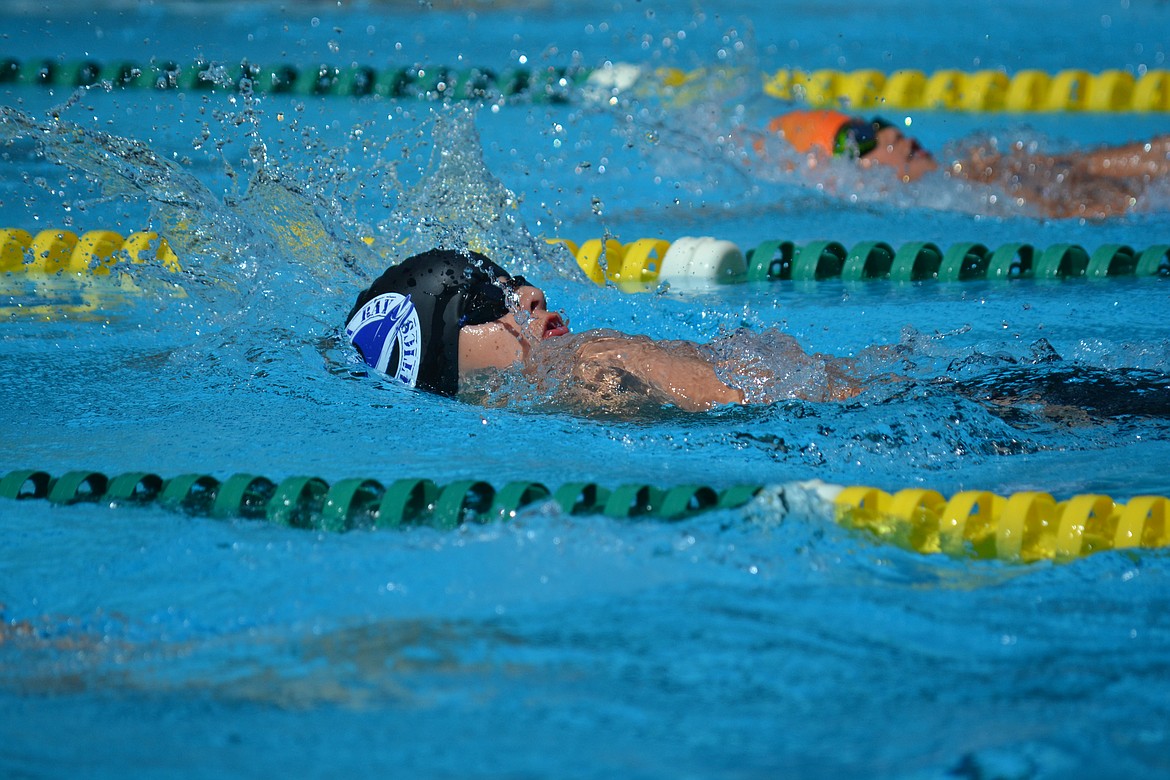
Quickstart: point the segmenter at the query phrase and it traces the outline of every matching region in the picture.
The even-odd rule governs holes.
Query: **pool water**
[[[589,283],[567,252],[544,239],[722,237],[747,250],[767,240],[908,241],[1154,246],[1170,237],[1170,190],[1154,187],[1137,213],[1108,221],[1048,220],[942,178],[900,191],[841,166],[818,183],[753,167],[722,136],[730,126],[759,126],[784,105],[761,93],[756,75],[781,68],[1164,69],[1170,6],[1099,0],[1053,11],[1050,3],[994,3],[942,9],[920,2],[797,4],[533,3],[205,4],[17,4],[0,13],[4,57],[273,63],[596,68],[608,61],[694,69],[733,65],[738,75],[712,74],[693,100],[649,90],[598,103],[576,92],[563,104],[520,99],[478,105],[210,91],[70,90],[2,84],[0,228],[164,232],[185,270],[146,264],[122,272],[136,292],[93,279],[85,290],[97,311],[69,306],[66,282],[7,278],[0,289],[0,474],[22,468],[187,474],[395,478],[712,486],[768,485],[752,503],[671,522],[568,515],[550,503],[531,506],[505,524],[324,533],[140,507],[0,500],[0,774],[15,777],[107,776],[710,777],[1122,777],[1166,774],[1170,567],[1163,549],[1100,553],[1066,563],[1021,563],[919,554],[838,524],[807,480],[847,485],[1111,496],[1170,495],[1170,349],[1165,278],[923,282],[771,282],[633,293]],[[360,375],[336,336],[357,291],[393,257],[440,241],[471,242],[541,284],[576,332],[596,327],[706,342],[742,328],[791,335],[807,350],[855,358],[883,379],[848,404],[789,400],[693,415],[668,408],[635,415],[584,413],[536,399],[517,382],[486,406],[429,396]],[[971,139],[1019,137],[1058,150],[1145,138],[1165,130],[1165,114],[978,114],[916,110],[912,130],[941,156]]]

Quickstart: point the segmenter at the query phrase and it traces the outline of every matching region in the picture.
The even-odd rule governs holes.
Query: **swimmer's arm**
[[[741,404],[745,401],[743,392],[726,384],[719,379],[713,367],[692,345],[675,342],[668,346],[643,338],[605,338],[585,343],[578,349],[574,371],[579,377],[585,380],[611,369],[617,369],[635,378],[680,408],[689,411],[705,411],[722,404]]]
[[[1136,190],[1133,182],[1121,177],[1103,176],[1092,169],[1097,160],[1083,154],[1056,156],[1041,154],[1018,154],[1005,155],[975,150],[967,161],[952,166],[952,174],[972,180],[1003,187],[1008,195],[1030,205],[1050,218],[1105,218],[1124,214],[1134,206]]]
[[[1096,176],[1111,178],[1160,178],[1170,174],[1170,135],[1160,135],[1147,142],[1138,142],[1115,146],[1107,146],[1089,150],[1078,155],[1082,166],[1089,173]]]

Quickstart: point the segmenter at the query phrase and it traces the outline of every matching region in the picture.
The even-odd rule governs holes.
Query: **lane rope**
[[[470,100],[522,97],[535,102],[568,102],[588,76],[589,70],[571,67],[509,68],[499,71],[488,68],[453,69],[445,66],[414,66],[379,69],[365,65],[337,66],[326,64],[303,68],[283,64],[268,68],[246,61],[236,64],[197,61],[184,64],[168,61],[145,64],[129,62],[102,63],[94,60],[74,61],[42,59],[25,62],[14,58],[0,59],[0,84],[74,88],[96,86],[191,91],[206,91],[225,88],[237,90],[245,77],[251,80],[251,89],[258,93],[329,96]]]
[[[0,229],[0,317],[51,320],[66,317],[78,320],[101,320],[114,309],[140,296],[144,291],[126,274],[111,274],[120,263],[153,264],[172,272],[182,271],[177,257],[165,239],[154,232],[140,231],[125,237],[114,231],[98,230],[77,234],[68,230],[43,230],[34,235],[20,229]],[[185,297],[181,287],[171,284],[166,290],[171,296]]]
[[[819,107],[843,107],[854,110],[874,108],[927,109],[973,112],[1170,112],[1170,70],[1147,70],[1136,77],[1127,71],[1112,69],[1093,74],[1083,69],[1067,69],[1052,73],[1034,69],[1025,69],[1010,75],[1002,71],[987,69],[969,72],[953,69],[943,69],[928,73],[910,68],[889,73],[868,69],[850,71],[781,69],[765,77],[764,91],[775,97]]]
[[[911,241],[895,247],[881,240],[864,240],[849,247],[838,241],[820,240],[799,244],[791,240],[769,239],[744,253],[734,242],[704,236],[675,239],[642,238],[625,244],[613,238],[589,240],[581,244],[562,238],[548,239],[548,243],[565,245],[587,277],[598,284],[654,285],[662,281],[709,283],[842,280],[941,281],[1091,278],[1167,275],[1170,271],[1170,243],[1136,248],[1122,244],[1105,244],[1091,250],[1069,242],[1042,247],[1015,241],[991,248],[979,242],[960,242],[944,247],[930,241]],[[164,238],[151,231],[134,232],[125,237],[112,230],[95,230],[77,234],[68,230],[46,229],[34,234],[18,228],[0,229],[0,273],[23,274],[33,277],[106,276],[117,262],[156,263],[175,273],[181,270],[180,261]]]
[[[1160,548],[1170,546],[1170,499],[1158,496],[1137,496],[1122,504],[1105,495],[1084,494],[1060,502],[1047,493],[1035,491],[1017,493],[1006,497],[985,491],[962,491],[948,499],[930,489],[905,489],[893,494],[874,488],[860,486],[844,488],[835,500],[838,523],[874,534],[878,538],[921,553],[981,558],[996,558],[1011,562],[1066,561],[1100,551],[1134,548]]]
[[[98,86],[196,91],[223,88],[238,89],[243,78],[251,78],[253,91],[262,93],[331,96],[463,100],[527,99],[536,102],[606,101],[628,91],[682,100],[701,93],[707,83],[746,75],[734,69],[649,67],[628,63],[607,63],[599,68],[554,66],[538,68],[458,68],[424,65],[382,68],[358,64],[342,67],[329,64],[301,67],[285,64],[268,67],[246,61],[235,64],[196,61],[182,64],[170,61],[143,63],[49,58],[25,60],[10,57],[0,60],[0,85],[76,88]],[[782,68],[759,76],[766,94],[783,100],[853,110],[885,108],[989,112],[1170,112],[1170,69],[1140,69],[1137,74],[1111,68],[1097,73],[1075,68],[1049,72],[1027,68],[1011,74],[995,69],[976,70],[942,69],[931,72],[914,69],[892,71]]]
[[[23,468],[0,477],[0,498],[12,500],[45,499],[54,504],[107,503],[111,506],[156,505],[169,510],[222,519],[239,518],[265,520],[281,526],[338,532],[362,528],[390,528],[415,524],[450,530],[462,524],[509,520],[526,506],[553,500],[566,515],[600,514],[616,518],[641,518],[675,521],[714,509],[742,507],[760,491],[762,486],[735,486],[719,492],[709,486],[690,484],[664,488],[643,484],[625,484],[612,490],[591,482],[571,482],[552,489],[539,482],[510,482],[498,489],[484,480],[459,480],[443,485],[428,479],[402,477],[387,484],[368,478],[341,479],[331,485],[316,476],[293,476],[279,482],[249,473],[234,474],[222,481],[209,474],[185,474],[166,479],[149,472],[131,472],[111,477],[100,472],[77,470],[54,477],[45,471]]]
[[[146,231],[135,232],[125,237],[115,231],[105,230],[88,231],[79,235],[69,230],[46,229],[35,234],[16,228],[0,229],[0,273],[27,274],[37,276],[73,275],[108,276],[113,266],[120,261],[137,264],[154,263],[174,272],[182,270],[177,257],[165,239],[154,232]]]
[[[1025,563],[1047,560],[1064,562],[1102,551],[1170,547],[1170,498],[1145,494],[1120,503],[1105,495],[1084,493],[1059,502],[1047,492],[1029,491],[1003,496],[987,491],[961,491],[948,499],[933,489],[907,488],[892,494],[870,486],[839,486],[815,481],[774,486],[740,484],[719,490],[698,483],[666,487],[631,482],[613,489],[591,482],[570,482],[553,489],[539,482],[513,481],[499,488],[479,479],[456,480],[445,485],[424,478],[400,478],[385,484],[372,478],[347,478],[330,484],[315,476],[293,476],[277,482],[260,475],[239,472],[221,481],[210,474],[189,473],[167,479],[150,472],[130,472],[110,477],[98,471],[73,470],[56,477],[43,470],[19,469],[0,476],[0,498],[10,500],[44,499],[55,505],[157,506],[175,512],[224,520],[237,519],[265,520],[279,526],[329,532],[423,526],[449,530],[464,524],[506,522],[523,509],[552,501],[565,515],[677,521],[714,510],[742,508],[754,499],[772,496],[785,513],[799,510],[831,516],[841,525],[918,553]]]
[[[1091,250],[1069,242],[1040,247],[1025,242],[1010,242],[993,248],[977,242],[960,242],[944,247],[929,241],[910,241],[897,247],[880,240],[865,240],[848,247],[839,241],[821,240],[800,244],[784,239],[766,240],[745,253],[732,242],[709,237],[685,237],[672,241],[646,238],[624,243],[612,238],[592,239],[579,245],[569,239],[548,239],[549,244],[563,244],[589,279],[602,287],[607,281],[630,291],[648,290],[665,281],[684,288],[725,283],[834,280],[855,281],[885,280],[903,282],[931,280],[949,282],[984,280],[1103,278],[1162,276],[1170,274],[1170,244],[1158,244],[1143,248],[1120,244],[1105,244]]]

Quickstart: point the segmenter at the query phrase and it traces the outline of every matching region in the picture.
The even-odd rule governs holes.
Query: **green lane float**
[[[736,508],[749,502],[763,487],[739,485],[720,492],[704,485],[685,485],[664,489],[642,484],[629,484],[610,490],[593,483],[568,483],[553,491],[539,482],[510,482],[498,489],[483,480],[458,480],[442,486],[427,479],[397,479],[387,485],[370,478],[341,479],[332,485],[315,476],[292,476],[278,482],[252,474],[235,474],[222,481],[209,474],[189,473],[165,479],[153,473],[135,472],[109,477],[99,472],[76,470],[54,477],[44,470],[15,470],[0,477],[0,500],[46,499],[56,505],[105,502],[113,506],[154,504],[169,510],[219,519],[238,518],[264,520],[279,526],[339,532],[360,528],[390,528],[419,524],[447,530],[465,524],[509,520],[525,507],[553,500],[568,515],[602,514],[617,518],[643,517],[672,522],[717,508]]]
[[[485,480],[457,480],[444,485],[425,479],[401,478],[386,484],[371,478],[341,479],[331,485],[316,476],[291,476],[279,482],[244,472],[221,481],[210,474],[191,473],[165,479],[154,473],[132,472],[109,477],[98,471],[74,470],[55,477],[45,470],[21,469],[0,476],[0,500],[44,499],[57,506],[104,503],[111,507],[152,505],[193,516],[266,521],[279,526],[328,532],[425,526],[447,531],[466,524],[507,522],[523,509],[551,502],[567,515],[676,521],[714,510],[739,508],[770,491],[808,507],[813,515],[831,516],[841,525],[917,553],[1027,563],[1045,560],[1064,562],[1105,550],[1170,547],[1170,498],[1138,495],[1122,503],[1100,494],[1076,495],[1062,501],[1045,492],[1027,491],[1005,496],[978,490],[961,491],[948,499],[934,490],[913,487],[892,494],[870,486],[839,486],[816,482],[775,486],[739,484],[720,491],[706,485],[686,484],[666,488],[633,482],[611,489],[589,482],[570,482],[552,490],[540,482],[516,481],[497,488]]]
[[[728,283],[833,280],[855,281],[884,280],[901,282],[932,281],[954,282],[979,280],[1103,278],[1165,275],[1170,273],[1170,244],[1160,244],[1138,249],[1122,244],[1105,244],[1091,251],[1074,244],[1057,244],[1043,248],[1024,243],[1010,243],[994,248],[975,242],[960,242],[944,248],[930,241],[912,241],[897,247],[882,241],[862,241],[850,247],[827,239],[800,244],[786,240],[767,240],[744,253],[734,243],[709,237],[683,237],[672,243],[661,239],[641,239],[624,244],[614,238],[592,239],[579,245],[569,239],[553,238],[547,242],[565,246],[589,280],[603,287],[608,282],[631,292],[646,291],[666,282],[682,290]]]
[[[245,61],[238,63],[152,61],[148,63],[51,58],[27,60],[0,58],[0,85],[73,88],[100,86],[195,91],[223,88],[238,89],[246,77],[255,92],[309,96],[370,97],[445,100],[492,100],[518,98],[537,102],[606,101],[626,91],[683,100],[702,93],[705,83],[747,75],[731,69],[648,67],[627,63],[607,63],[599,68],[552,66],[537,68],[455,68],[425,65],[381,68],[357,64],[341,67],[325,63],[304,67],[282,64],[268,67]],[[1054,73],[1028,68],[1012,74],[990,68],[970,72],[946,68],[932,72],[910,69],[892,71],[784,68],[760,75],[765,93],[786,101],[851,110],[886,109],[936,109],[972,112],[1170,112],[1170,71],[1164,69],[1129,71],[1110,69],[1097,73],[1071,67]]]
[[[97,86],[189,91],[209,91],[215,89],[239,89],[245,77],[255,92],[292,95],[464,100],[491,100],[501,98],[522,98],[535,102],[569,102],[590,72],[577,67],[507,68],[500,70],[477,68],[455,69],[442,66],[409,66],[378,69],[364,64],[342,67],[326,64],[299,68],[288,64],[266,67],[246,61],[234,64],[197,61],[183,64],[159,60],[146,64],[126,62],[68,61],[53,59],[23,61],[13,58],[0,59],[0,85],[78,88]]]

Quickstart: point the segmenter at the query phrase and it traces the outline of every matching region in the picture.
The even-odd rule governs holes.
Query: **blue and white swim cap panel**
[[[368,366],[411,387],[417,385],[422,355],[422,333],[417,312],[409,297],[393,292],[377,295],[356,311],[347,324],[346,335],[359,351]]]
[[[360,293],[346,318],[346,332],[366,363],[376,370],[421,390],[448,396],[455,396],[458,389],[459,333],[464,325],[481,323],[507,313],[506,297],[500,287],[501,280],[511,279],[505,270],[480,253],[436,249],[410,257],[388,269],[365,290]]]

